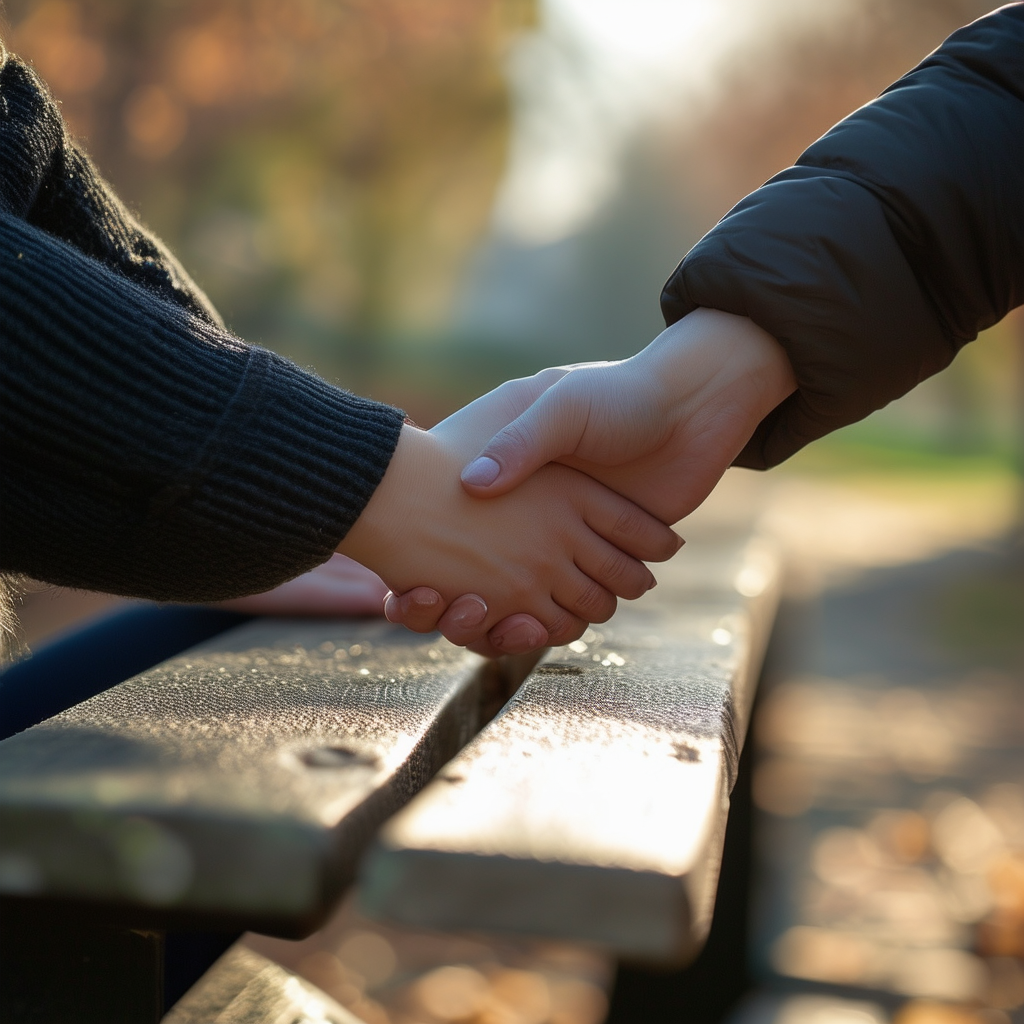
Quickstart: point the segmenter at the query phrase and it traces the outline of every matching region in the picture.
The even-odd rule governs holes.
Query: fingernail
[[[491,643],[497,648],[507,653],[525,653],[543,646],[547,638],[537,627],[526,623],[521,623],[509,628],[502,632],[490,636]]]
[[[461,476],[463,482],[476,486],[488,486],[496,480],[500,472],[501,467],[495,460],[485,456],[480,456],[464,469]]]
[[[684,538],[677,536],[676,551],[680,550],[684,546],[686,542]]]
[[[468,595],[461,600],[460,607],[449,613],[447,620],[449,624],[461,628],[470,628],[480,625],[486,617],[488,609],[483,599],[475,595]]]
[[[384,615],[389,622],[396,623],[400,621],[400,609],[399,598],[393,593],[389,592],[384,601]]]
[[[652,575],[651,581],[647,588],[648,591],[655,588],[657,585],[657,580]]]
[[[439,594],[435,591],[430,590],[425,593],[418,592],[414,595],[410,596],[410,603],[422,607],[428,608],[438,604],[441,599]]]

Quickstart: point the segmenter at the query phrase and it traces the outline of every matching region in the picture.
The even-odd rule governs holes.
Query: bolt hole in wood
[[[672,756],[676,759],[682,762],[695,763],[701,761],[701,752],[697,747],[681,741],[673,744],[672,749]]]
[[[307,767],[318,769],[333,769],[357,767],[375,767],[379,760],[373,755],[350,746],[340,745],[331,745],[311,749],[298,754],[298,760]]]

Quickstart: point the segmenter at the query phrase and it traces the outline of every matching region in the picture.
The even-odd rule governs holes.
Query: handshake
[[[391,589],[384,606],[387,617],[421,633],[439,628],[450,641],[490,656],[567,643],[614,613],[617,598],[636,599],[656,584],[644,561],[665,561],[677,552],[683,541],[668,527],[700,505],[744,446],[761,420],[796,388],[790,363],[778,342],[748,319],[709,309],[698,309],[664,331],[645,349],[626,360],[546,369],[531,377],[507,382],[427,431],[406,424],[383,480],[337,550],[378,575]],[[363,582],[368,607],[345,606],[344,611],[380,609],[381,590]],[[355,580],[361,570],[347,563],[332,570]]]

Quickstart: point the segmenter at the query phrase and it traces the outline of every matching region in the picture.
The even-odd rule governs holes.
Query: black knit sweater
[[[346,393],[268,351],[249,346],[228,332],[210,303],[164,246],[135,221],[67,133],[56,105],[32,69],[0,48],[0,571],[27,574],[50,583],[163,600],[204,601],[263,591],[326,560],[364,508],[387,467],[402,425],[402,412]]]

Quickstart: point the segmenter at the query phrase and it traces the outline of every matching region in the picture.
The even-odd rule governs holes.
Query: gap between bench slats
[[[731,789],[777,596],[778,567],[771,545],[758,541],[707,548],[699,559],[680,559],[661,570],[659,587],[575,644],[550,652],[502,711],[382,832],[365,866],[360,895],[369,912],[408,925],[449,930],[509,931],[595,943],[622,956],[680,962],[697,954],[710,923]]]
[[[379,824],[413,795],[478,730],[481,693],[496,670],[436,636],[424,638],[380,621],[258,620],[183,654],[0,744],[0,892],[13,899],[84,901],[117,920],[227,927],[234,919],[241,927],[288,933],[306,932],[322,920],[353,875],[357,861]]]

